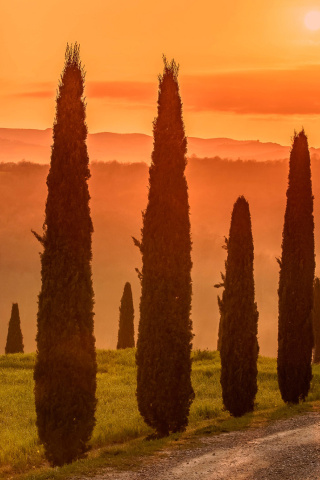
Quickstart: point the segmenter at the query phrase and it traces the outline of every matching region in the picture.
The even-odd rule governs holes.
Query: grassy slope
[[[220,380],[220,362],[218,352],[194,352],[193,357],[192,383],[197,396],[191,408],[188,431],[184,434],[172,436],[168,439],[144,442],[143,438],[151,432],[141,418],[137,409],[135,394],[135,375],[134,350],[121,351],[98,351],[98,406],[96,415],[97,421],[91,441],[93,449],[88,458],[61,469],[49,469],[44,460],[42,447],[38,444],[35,417],[33,394],[33,367],[35,358],[34,354],[0,356],[0,419],[1,431],[0,454],[0,478],[10,478],[23,472],[22,478],[41,479],[65,478],[72,473],[87,471],[91,472],[104,465],[123,465],[133,467],[137,455],[153,453],[164,446],[181,444],[202,433],[213,433],[237,429],[259,424],[272,419],[282,418],[320,406],[320,366],[315,366],[311,391],[305,404],[293,407],[284,405],[281,399],[277,383],[275,359],[259,358],[259,389],[256,401],[256,413],[246,415],[240,419],[232,418],[222,407]]]

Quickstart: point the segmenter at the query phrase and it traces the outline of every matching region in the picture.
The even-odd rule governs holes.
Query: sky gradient
[[[307,13],[318,8],[318,2],[313,0],[251,0],[218,2],[210,0],[163,0],[157,3],[144,0],[94,0],[88,1],[36,0],[12,0],[0,5],[0,97],[0,127],[38,128],[43,129],[52,126],[55,108],[56,87],[63,65],[66,44],[78,41],[81,46],[81,57],[86,70],[87,122],[90,133],[102,131],[152,133],[152,121],[156,115],[157,77],[162,71],[162,55],[175,59],[180,65],[180,84],[187,135],[202,137],[227,137],[237,139],[254,139],[289,144],[294,130],[304,126],[311,146],[320,147],[320,30],[311,30],[306,27],[304,20]]]

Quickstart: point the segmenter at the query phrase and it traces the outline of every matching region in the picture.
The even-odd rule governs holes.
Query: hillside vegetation
[[[186,172],[189,188],[189,197],[191,217],[192,254],[193,268],[191,273],[193,282],[192,317],[195,336],[194,348],[216,349],[219,316],[215,283],[220,280],[220,271],[224,271],[225,250],[221,248],[228,233],[232,207],[238,195],[244,195],[250,204],[255,257],[254,268],[257,302],[259,313],[258,335],[261,355],[276,356],[277,341],[278,300],[277,295],[279,267],[275,259],[281,252],[281,239],[285,207],[288,170],[288,161],[271,162],[229,161],[216,158],[198,159],[190,158]],[[93,241],[93,280],[95,296],[95,334],[98,348],[115,348],[117,340],[119,304],[125,282],[131,282],[135,312],[135,331],[137,332],[140,290],[140,283],[134,268],[141,268],[141,257],[138,250],[133,244],[131,236],[139,238],[142,224],[140,212],[146,208],[147,200],[148,168],[146,164],[123,164],[113,163],[92,163],[90,181],[91,209],[94,228]],[[39,252],[41,247],[32,234],[31,229],[41,232],[47,191],[46,180],[49,166],[22,163],[18,164],[0,164],[0,199],[2,207],[0,213],[1,255],[1,281],[2,301],[0,307],[0,353],[4,353],[5,344],[12,302],[19,303],[22,333],[26,352],[35,351],[37,299],[40,289],[40,265]],[[315,211],[315,227],[316,255],[319,251],[320,185],[320,161],[312,159],[312,177]]]

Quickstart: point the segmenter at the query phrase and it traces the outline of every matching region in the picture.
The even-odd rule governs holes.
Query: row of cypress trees
[[[33,232],[43,247],[41,255],[41,285],[37,319],[37,356],[34,374],[35,388],[36,421],[40,440],[44,446],[46,456],[52,465],[62,465],[82,456],[88,448],[88,442],[95,424],[97,366],[93,330],[93,295],[91,265],[92,255],[91,240],[93,229],[90,213],[88,183],[90,175],[86,142],[87,128],[85,120],[84,81],[85,74],[80,60],[79,45],[67,46],[64,66],[58,89],[50,168],[47,180],[48,191],[42,235]],[[187,142],[185,136],[178,82],[178,66],[164,58],[164,72],[159,78],[158,114],[153,126],[154,144],[149,175],[148,205],[144,212],[141,241],[134,239],[142,254],[140,317],[136,355],[137,371],[137,398],[139,410],[146,423],[155,429],[158,436],[184,430],[188,422],[188,414],[194,395],[190,379],[191,369],[192,326],[190,317],[191,305],[191,246],[188,193],[185,175]],[[222,320],[220,332],[221,338],[222,382],[225,404],[239,416],[249,409],[240,399],[245,389],[250,395],[249,408],[253,408],[254,397],[256,390],[256,363],[258,348],[256,337],[258,313],[254,299],[253,268],[253,247],[249,206],[244,198],[240,197],[235,204],[227,246],[228,252],[224,282],[225,289],[220,302]],[[238,342],[233,343],[233,328],[238,328],[244,321],[244,343],[240,347]],[[236,297],[241,291],[244,315],[232,316]],[[289,290],[288,279],[291,275],[283,273],[278,293]],[[226,362],[235,351],[239,358],[228,366]],[[282,355],[283,362],[278,362],[278,372],[289,361]],[[249,346],[250,354],[245,363],[242,356]],[[236,386],[232,400],[228,383]],[[300,261],[306,261],[311,269],[310,254]],[[285,265],[285,254],[283,250],[281,265]],[[127,307],[120,305],[120,315]],[[280,345],[287,345],[285,338]]]
[[[131,348],[135,346],[134,337],[134,310],[131,286],[129,282],[126,282],[121,300],[120,308],[118,336],[117,349]],[[7,337],[5,349],[5,354],[24,353],[23,337],[21,329],[21,324],[18,303],[13,303],[12,306],[10,320],[9,320]]]
[[[37,322],[37,355],[34,373],[35,389],[36,422],[40,440],[44,447],[46,456],[52,465],[62,465],[82,456],[86,451],[95,422],[97,365],[93,332],[93,297],[91,263],[92,256],[91,239],[93,228],[90,214],[88,184],[90,173],[86,141],[85,102],[83,97],[85,73],[80,61],[79,46],[75,44],[66,48],[65,63],[58,89],[50,168],[47,180],[48,192],[43,230],[41,234],[33,232],[43,247],[41,255],[41,290],[39,296]],[[186,144],[177,76],[178,67],[173,60],[170,64],[164,58],[164,73],[159,79],[158,116],[154,123],[154,147],[150,172],[148,206],[143,215],[142,241],[136,241],[141,250],[143,263],[141,276],[142,290],[136,360],[138,369],[137,380],[137,397],[139,410],[146,422],[162,436],[186,428],[189,410],[194,394],[190,381],[191,367],[191,245],[187,184],[184,173],[186,162]],[[126,284],[120,308],[120,325],[128,311],[133,315],[133,306],[126,301],[130,285]],[[126,340],[119,334],[118,347]]]
[[[117,349],[131,348],[135,346],[134,337],[134,310],[131,286],[129,282],[126,282],[121,300],[120,308],[118,336]],[[21,324],[18,303],[13,303],[12,306],[10,320],[9,320],[7,337],[5,349],[5,354],[24,353],[23,337],[21,329]]]
[[[125,285],[119,310],[120,311],[119,322],[118,336],[117,349],[131,348],[135,346],[134,337],[134,312],[131,286],[128,281]],[[10,320],[9,320],[7,337],[5,349],[5,354],[24,353],[23,335],[22,334],[20,317],[18,303],[13,303],[12,306]]]
[[[313,197],[312,193],[310,159],[306,134],[304,130],[294,135],[289,164],[289,179],[282,242],[282,255],[278,262],[280,266],[279,289],[279,316],[277,365],[278,381],[282,399],[286,402],[296,403],[305,399],[309,391],[312,376],[311,363],[314,338],[319,339],[320,320],[320,282],[318,278],[314,279],[315,262],[314,245]],[[257,392],[257,361],[259,348],[257,338],[258,311],[254,298],[253,253],[253,244],[249,206],[244,197],[239,197],[233,207],[229,236],[224,247],[228,252],[222,282],[215,287],[224,287],[222,298],[218,297],[220,320],[218,336],[218,347],[221,357],[221,381],[223,401],[226,408],[236,417],[253,410],[255,397]],[[319,346],[314,353],[314,362],[319,360]]]

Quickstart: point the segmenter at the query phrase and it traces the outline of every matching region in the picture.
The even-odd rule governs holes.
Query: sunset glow
[[[315,10],[308,12],[305,17],[305,23],[306,27],[310,30],[316,30],[320,29],[320,11],[316,11]]]
[[[66,44],[78,41],[81,46],[81,57],[87,71],[86,80],[87,114],[89,131],[93,133],[102,131],[152,134],[152,122],[156,114],[157,78],[162,69],[162,53],[180,63],[180,83],[186,129],[188,136],[209,137],[222,137],[277,142],[288,145],[294,128],[299,129],[303,125],[308,133],[310,145],[320,147],[319,89],[320,75],[317,33],[320,23],[320,14],[314,1],[310,2],[306,11],[305,0],[288,0],[251,2],[231,0],[225,4],[204,0],[196,2],[177,0],[173,1],[165,0],[155,8],[148,0],[109,2],[94,0],[90,2],[72,0],[66,3],[62,0],[34,1],[30,4],[21,0],[13,0],[2,5],[1,18],[0,84],[1,92],[0,127],[47,128],[52,126],[57,82],[60,74]]]

